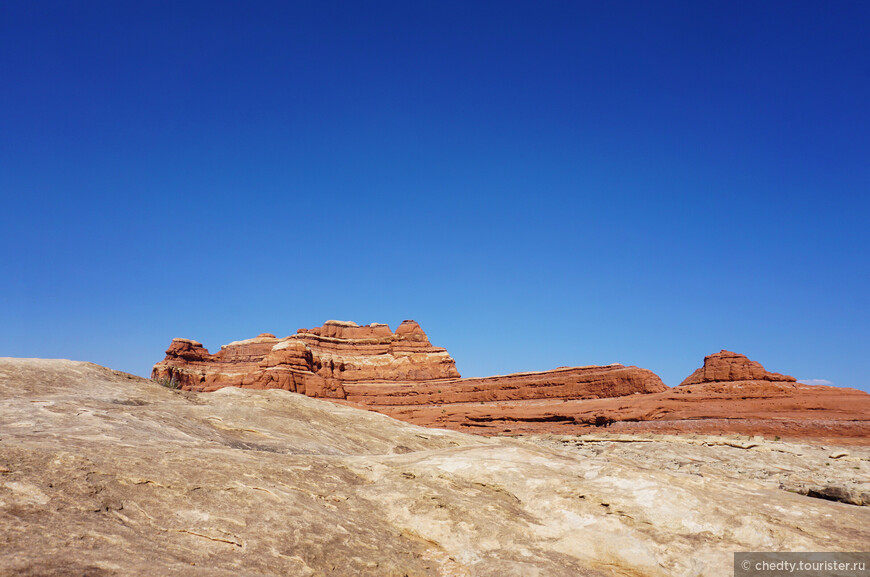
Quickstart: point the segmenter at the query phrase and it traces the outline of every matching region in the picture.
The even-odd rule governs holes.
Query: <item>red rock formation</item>
[[[460,379],[453,360],[443,348],[433,347],[419,325],[413,321],[404,321],[394,333],[384,323],[361,326],[349,322],[329,321],[321,327],[300,330],[294,335],[281,339],[269,334],[223,346],[219,352],[211,356],[197,341],[174,339],[163,361],[155,365],[152,378],[175,382],[184,390],[212,391],[225,386],[256,388],[280,388],[316,397],[343,399],[379,410],[380,406],[484,402],[524,399],[570,399],[599,398],[662,391],[668,388],[649,370],[621,366],[560,368],[552,371],[473,379]]]
[[[407,406],[425,406],[470,403],[490,403],[502,401],[529,400],[563,401],[569,399],[594,399],[662,391],[668,389],[656,375],[649,370],[614,364],[606,366],[564,367],[549,371],[520,373],[503,376],[460,379],[431,383],[418,383],[410,387],[406,384],[398,385],[345,384],[346,400],[378,410],[382,407]]]
[[[839,387],[802,385],[791,377],[768,372],[758,363],[737,354],[724,351],[706,357],[704,366],[693,373],[681,386],[649,394],[578,400],[496,400],[482,404],[451,404],[445,401],[435,405],[404,405],[397,403],[370,407],[393,417],[417,424],[485,434],[516,433],[545,433],[576,434],[602,429],[616,433],[683,433],[755,435],[851,444],[870,444],[870,395],[862,391]]]
[[[385,324],[359,326],[352,322],[328,321],[323,326],[312,329],[301,329],[294,335],[280,339],[271,334],[261,334],[256,338],[230,343],[212,356],[198,342],[185,339],[174,339],[166,352],[166,358],[154,367],[151,378],[174,381],[184,390],[212,391],[225,386],[235,386],[260,389],[280,388],[316,397],[345,398],[343,383],[370,382],[435,382],[459,377],[454,361],[443,348],[433,347],[416,321],[404,321],[394,334]]]
[[[487,434],[514,433],[551,433],[574,434],[605,427],[614,432],[767,434],[787,438],[821,439],[870,444],[870,395],[853,389],[802,385],[789,376],[766,371],[762,365],[734,352],[723,351],[706,357],[703,365],[677,387],[670,389],[651,371],[619,365],[561,368],[549,371],[480,378],[461,379],[447,350],[433,346],[417,323],[405,320],[394,333],[386,324],[359,325],[330,320],[321,327],[300,330],[294,335],[281,339],[269,334],[228,344],[212,356],[197,341],[174,339],[164,360],[154,367],[153,378],[173,380],[186,390],[212,391],[225,386],[256,388],[280,388],[374,410],[416,424]]]
[[[793,377],[766,371],[760,363],[750,360],[743,355],[724,350],[718,353],[706,356],[702,367],[695,371],[681,383],[682,386],[707,383],[732,383],[742,381],[760,381],[784,383],[793,383],[797,380]]]

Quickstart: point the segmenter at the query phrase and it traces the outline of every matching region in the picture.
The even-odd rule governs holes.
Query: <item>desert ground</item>
[[[228,386],[210,394],[173,390],[151,381],[85,362],[4,358],[0,368],[0,576],[212,575],[217,576],[359,575],[396,576],[694,576],[731,574],[733,551],[862,551],[870,539],[870,450],[733,435],[673,435],[601,433],[577,435],[480,436],[410,424],[380,414],[281,390],[247,390]]]

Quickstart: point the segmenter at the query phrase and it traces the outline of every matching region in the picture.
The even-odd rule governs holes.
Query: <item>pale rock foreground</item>
[[[225,388],[213,393],[182,393],[89,363],[26,359],[0,359],[0,574],[4,576],[213,575],[217,576],[302,575],[479,575],[483,576],[586,575],[730,575],[733,550],[862,551],[870,541],[870,508],[802,496],[713,468],[689,472],[592,451],[585,454],[515,439],[485,438],[409,425],[372,412],[348,408],[279,390],[256,391]],[[867,463],[855,461],[852,469],[862,474]]]

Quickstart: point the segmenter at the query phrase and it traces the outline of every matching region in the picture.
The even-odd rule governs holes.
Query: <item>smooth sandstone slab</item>
[[[801,460],[770,459],[778,454],[762,445],[745,448],[682,445],[675,449],[664,439],[644,444],[643,459],[607,450],[580,451],[561,442],[482,437],[413,426],[370,411],[358,410],[280,390],[259,391],[227,388],[208,394],[178,391],[87,363],[0,358],[0,576],[107,575],[279,575],[656,576],[726,575],[731,571],[732,550],[862,550],[870,540],[870,508],[813,498],[776,488],[758,473],[787,463],[800,476]],[[812,465],[812,476],[836,466],[836,484],[870,474],[864,449],[830,450],[828,467]],[[717,454],[730,459],[728,451],[738,451],[741,459],[754,464],[749,475],[716,463]],[[674,460],[705,459],[706,468],[673,466]],[[801,451],[801,446],[777,442],[777,447]]]

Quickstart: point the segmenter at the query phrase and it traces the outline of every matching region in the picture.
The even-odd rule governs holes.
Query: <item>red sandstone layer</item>
[[[504,401],[481,404],[453,404],[406,406],[367,406],[398,419],[421,425],[493,435],[535,433],[580,434],[605,427],[609,432],[636,432],[763,435],[775,437],[825,440],[870,445],[870,394],[848,388],[796,385],[793,389],[776,391],[751,391],[744,388],[732,390],[708,390],[701,386],[681,386],[664,392],[602,399],[554,401],[550,400]]]
[[[393,417],[417,424],[492,435],[538,433],[579,434],[603,428],[615,433],[740,434],[854,444],[870,445],[870,395],[857,389],[798,384],[793,377],[767,372],[760,364],[734,352],[722,351],[705,358],[705,363],[678,387],[655,393],[586,400],[555,400],[499,401],[482,404],[449,404],[408,406],[390,405],[368,406]]]
[[[541,399],[559,400],[570,399],[593,399],[662,391],[668,389],[653,372],[643,369],[614,364],[605,366],[565,367],[543,372],[532,372],[482,378],[457,379],[434,383],[415,383],[410,385],[358,384],[345,384],[346,397],[348,401],[374,408],[385,406],[408,406],[442,404],[481,403],[516,400]]]

